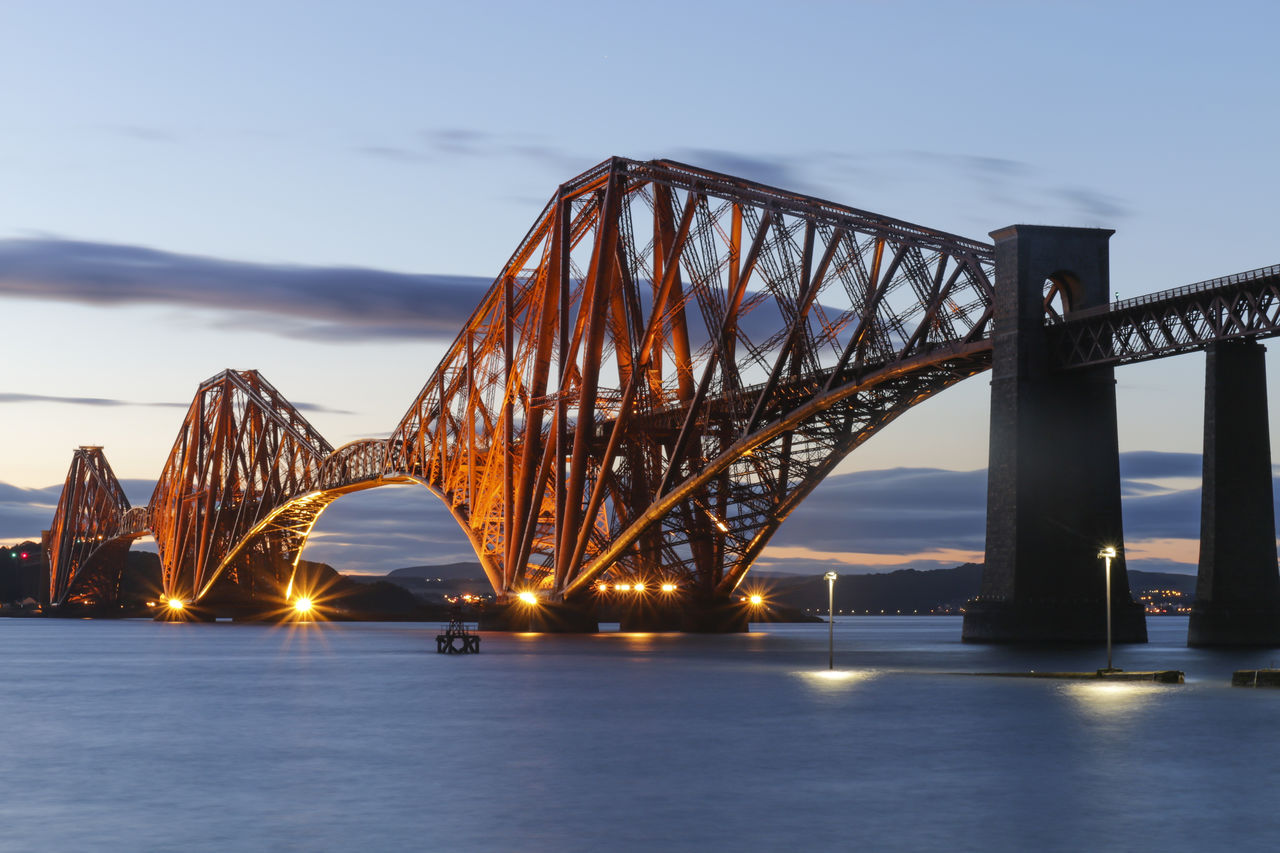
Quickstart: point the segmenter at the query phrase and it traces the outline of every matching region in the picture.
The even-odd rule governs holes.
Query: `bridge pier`
[[[1111,591],[1115,642],[1146,642],[1143,608],[1131,599],[1124,560],[1114,376],[1112,366],[1055,371],[1045,334],[1045,284],[1052,281],[1063,294],[1066,312],[1109,303],[1108,241],[1112,230],[1015,225],[992,233],[996,255],[986,557],[980,596],[967,604],[962,636],[966,642],[1041,643],[1102,643],[1106,635],[1104,568],[1098,554],[1101,548],[1114,545],[1120,553],[1112,562]]]
[[[1280,647],[1280,578],[1277,561],[1264,347],[1253,340],[1218,341],[1207,346],[1200,556],[1196,594],[1189,623],[1188,646],[1247,645]]]
[[[715,633],[745,633],[749,631],[749,613],[742,603],[728,598],[682,600],[669,603],[656,603],[646,602],[629,605],[621,614],[620,630],[626,632],[674,632],[710,634]]]
[[[516,600],[497,603],[486,608],[480,615],[478,621],[478,630],[548,633],[595,633],[599,631],[597,615],[592,607],[578,602],[563,602],[541,601],[534,605]]]

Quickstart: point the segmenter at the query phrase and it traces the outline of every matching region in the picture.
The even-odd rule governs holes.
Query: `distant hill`
[[[954,568],[930,570],[903,569],[885,573],[865,574],[842,574],[835,585],[835,609],[847,613],[872,614],[959,613],[965,602],[979,594],[983,565],[968,563]],[[439,565],[421,565],[397,569],[384,576],[348,576],[350,580],[365,584],[384,582],[399,585],[425,601],[441,601],[448,595],[492,593],[482,567],[476,561]],[[819,575],[797,575],[775,572],[750,572],[742,590],[763,587],[773,602],[813,612],[825,612],[828,605],[828,583]],[[1188,596],[1194,595],[1195,575],[1160,572],[1149,572],[1130,569],[1129,574],[1132,593],[1136,598],[1145,590],[1177,590]]]
[[[1197,575],[1193,574],[1169,573],[1165,572],[1151,572],[1129,569],[1128,574],[1132,593],[1136,596],[1140,590],[1157,589],[1172,589],[1177,590],[1185,595],[1194,596],[1197,579]]]
[[[980,593],[982,564],[969,563],[954,568],[924,571],[908,569],[878,574],[843,574],[835,584],[835,609],[847,613],[958,613],[966,601]],[[792,579],[776,573],[760,580],[769,588],[770,597],[803,610],[824,611],[828,608],[828,583],[820,576],[803,576]],[[1196,579],[1195,575],[1129,570],[1131,593],[1136,599],[1144,590],[1173,589],[1191,596],[1194,592]],[[749,573],[748,583],[757,576]],[[1099,587],[1103,583],[1099,573]]]
[[[453,579],[486,580],[487,576],[479,562],[459,562],[442,565],[421,565],[402,568],[391,571],[386,576],[390,581],[405,578],[436,579]]]
[[[977,594],[980,587],[982,566],[978,564],[965,564],[956,568],[923,571],[906,569],[877,574],[842,574],[836,582],[834,590],[834,606],[837,612],[873,613],[958,612],[963,603]],[[801,609],[826,611],[828,606],[828,585],[821,575],[806,576],[790,580],[776,574],[767,579],[769,597]],[[746,583],[750,583],[753,576],[749,574]]]

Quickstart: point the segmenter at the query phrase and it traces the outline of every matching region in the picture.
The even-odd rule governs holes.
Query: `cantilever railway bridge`
[[[99,447],[77,450],[47,540],[52,605],[112,601],[124,554],[133,538],[154,535],[162,564],[165,596],[194,602],[231,587],[254,598],[287,598],[306,538],[324,508],[344,494],[390,483],[419,483],[440,497],[468,537],[500,601],[526,590],[552,601],[582,600],[601,582],[672,582],[689,601],[725,601],[786,517],[845,456],[911,406],[992,366],[994,246],[671,161],[637,162],[614,157],[558,188],[388,438],[361,440],[335,449],[256,371],[226,371],[200,384],[147,506],[131,508]],[[1086,311],[1061,310],[1059,287],[1045,292],[1046,327],[1063,367],[1135,361],[1202,347],[1213,340],[1274,334],[1280,324],[1279,267]]]

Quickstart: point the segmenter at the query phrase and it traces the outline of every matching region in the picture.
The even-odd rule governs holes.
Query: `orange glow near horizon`
[[[781,561],[794,559],[837,563],[847,565],[878,567],[893,567],[904,566],[923,560],[956,563],[983,562],[984,552],[950,548],[906,554],[883,554],[859,552],[823,551],[802,546],[782,546],[768,548],[760,560],[760,568],[767,568],[770,558]]]

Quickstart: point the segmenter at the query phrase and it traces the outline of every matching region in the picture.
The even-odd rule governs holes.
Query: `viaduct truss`
[[[468,537],[500,601],[528,591],[552,603],[582,601],[602,582],[672,583],[695,605],[727,600],[779,525],[840,460],[908,408],[993,365],[995,246],[670,161],[636,162],[615,157],[562,185],[540,214],[389,438],[357,441],[335,449],[256,371],[226,371],[200,384],[147,507],[131,508],[98,447],[77,450],[47,541],[51,605],[110,601],[128,542],[149,533],[158,542],[165,596],[195,603],[228,591],[258,599],[289,598],[297,560],[320,513],[338,496],[390,483],[419,483],[440,497]],[[1275,334],[1280,270],[1275,269],[1096,309],[1044,307],[1058,367],[1158,358],[1223,338]]]

